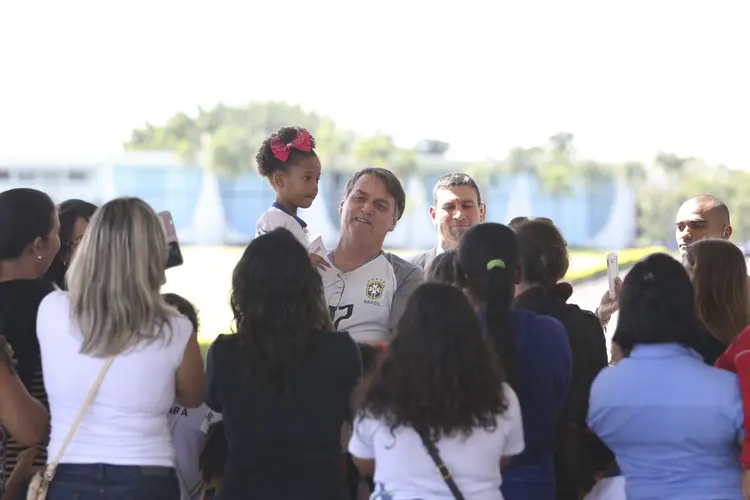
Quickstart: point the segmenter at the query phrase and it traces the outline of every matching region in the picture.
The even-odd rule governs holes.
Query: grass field
[[[185,297],[195,304],[199,311],[201,326],[199,338],[202,344],[210,343],[218,334],[230,331],[232,315],[228,303],[232,272],[244,249],[240,247],[183,247],[185,265],[167,271],[167,284],[163,287],[163,291],[177,293]],[[581,279],[606,269],[605,252],[570,250],[571,265],[566,278],[573,280]],[[621,265],[636,261],[642,257],[660,249],[649,248],[620,251],[619,257]],[[404,257],[414,253],[414,251],[393,251]]]

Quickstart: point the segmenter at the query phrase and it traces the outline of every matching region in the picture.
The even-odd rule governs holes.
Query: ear
[[[392,220],[392,224],[388,231],[391,232],[394,230],[398,221],[395,217]]]
[[[272,186],[280,188],[284,187],[285,180],[285,176],[283,172],[279,171],[275,172],[274,172],[272,176],[271,181]]]
[[[522,280],[522,269],[520,265],[520,264],[516,267],[515,274],[515,285],[521,284]]]
[[[486,216],[486,210],[487,208],[485,203],[481,203],[479,206],[480,216],[480,222],[485,222]]]
[[[729,239],[731,236],[733,232],[731,225],[727,225],[724,229],[723,233],[722,234],[722,238],[727,239]]]
[[[61,260],[62,264],[67,267],[68,266],[70,262],[71,252],[70,250],[64,250],[62,251]]]
[[[45,245],[45,241],[42,237],[37,237],[32,241],[31,245],[31,249],[32,255],[36,258],[44,253]]]
[[[343,212],[343,208],[345,201],[345,199],[342,199],[338,208],[338,212],[340,216],[341,216]]]
[[[436,215],[437,215],[436,209],[434,206],[430,206],[429,209],[429,213],[434,225],[437,226],[438,222],[436,219]]]

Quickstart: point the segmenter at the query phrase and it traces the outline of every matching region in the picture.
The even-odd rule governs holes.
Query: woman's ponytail
[[[508,276],[509,270],[501,266],[488,269],[488,274],[486,294],[486,329],[494,344],[503,366],[506,375],[506,379],[513,389],[517,391],[516,366],[516,337],[514,329],[511,323],[511,307],[515,290],[512,277]]]

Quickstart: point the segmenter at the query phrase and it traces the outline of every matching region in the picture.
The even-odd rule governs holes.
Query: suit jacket
[[[431,265],[437,254],[437,247],[434,247],[429,250],[415,255],[409,261],[417,266],[421,269],[423,273],[426,273]]]

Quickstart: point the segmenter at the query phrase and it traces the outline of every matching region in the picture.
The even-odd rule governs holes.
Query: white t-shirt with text
[[[399,427],[392,431],[389,424],[383,420],[360,416],[355,422],[348,450],[355,458],[375,460],[373,499],[406,500],[422,499],[427,500],[450,500],[454,498],[423,444],[419,434],[410,427]],[[497,415],[497,427],[491,432],[477,427],[469,436],[461,435],[440,438],[436,445],[443,462],[450,470],[453,478],[464,497],[473,500],[504,500],[500,488],[502,481],[500,467],[501,458],[520,454],[524,449],[523,429],[520,406],[516,394],[509,385],[505,384],[504,389],[508,407],[502,415]]]
[[[213,419],[214,413],[205,403],[194,409],[176,405],[171,408],[168,416],[175,453],[176,467],[181,481],[182,500],[197,500],[200,496],[199,488],[202,478],[199,462],[199,458],[205,444],[207,428],[206,422]]]

